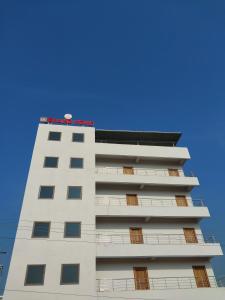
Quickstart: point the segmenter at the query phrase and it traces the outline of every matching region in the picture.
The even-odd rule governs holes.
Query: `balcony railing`
[[[202,287],[209,288],[225,287],[224,281],[223,283],[217,279],[213,276],[209,276],[208,278],[184,277],[163,277],[153,278],[138,280],[133,278],[111,279],[97,279],[97,292],[122,291],[148,290],[154,290],[175,289],[183,289],[204,288]]]
[[[148,207],[178,207],[177,203],[175,198],[167,198],[159,197],[161,198],[147,197],[139,196],[138,198],[137,205],[129,205],[129,207],[135,207],[139,206]],[[101,206],[127,206],[127,200],[125,196],[107,196],[100,195],[96,196],[96,205]],[[187,204],[188,206],[201,207],[205,206],[202,199],[187,199]]]
[[[198,245],[213,244],[217,242],[214,236],[210,236],[206,237],[201,234],[197,234],[194,236],[185,237],[184,234],[136,234],[138,235],[132,234],[133,235],[127,234],[116,234],[96,233],[96,243],[100,243],[123,244],[130,244],[134,245],[138,244],[159,245]]]
[[[169,173],[169,169],[155,169],[137,168],[133,168],[132,170],[133,174],[124,174],[124,171],[122,167],[96,167],[96,174],[109,175],[121,175],[130,176],[134,175],[149,176],[160,176],[165,177],[163,176],[177,177],[194,177],[194,175],[191,171],[190,174],[185,175],[183,171],[184,170],[176,169],[178,173],[177,176],[176,175],[172,176]]]

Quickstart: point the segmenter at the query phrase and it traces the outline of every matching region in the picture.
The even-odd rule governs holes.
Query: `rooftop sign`
[[[72,115],[68,114],[64,115],[65,119],[61,119],[48,117],[41,117],[40,120],[41,123],[58,124],[74,125],[83,126],[94,126],[94,122],[93,121],[79,120],[72,120]]]

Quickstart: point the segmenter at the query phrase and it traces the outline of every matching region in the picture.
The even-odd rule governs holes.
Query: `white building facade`
[[[180,137],[180,133],[141,132],[97,130],[93,127],[52,124],[45,123],[39,124],[19,222],[3,300],[15,300],[104,299],[151,299],[174,300],[225,299],[225,290],[216,279],[210,263],[211,258],[222,255],[220,244],[212,237],[208,237],[202,232],[199,224],[201,219],[210,217],[209,212],[201,199],[192,199],[191,194],[192,189],[199,185],[198,179],[192,174],[187,174],[183,169],[185,162],[190,159],[188,149],[175,146]]]

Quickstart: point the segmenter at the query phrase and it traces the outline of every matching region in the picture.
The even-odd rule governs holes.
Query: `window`
[[[80,169],[78,168],[83,168],[83,158],[71,158],[70,161],[70,168],[76,168]]]
[[[27,267],[25,281],[25,285],[43,285],[44,283],[45,265],[28,265]]]
[[[84,142],[84,134],[82,133],[73,133],[72,137],[72,141],[75,142]]]
[[[54,195],[54,191],[55,187],[53,186],[41,186],[40,188],[39,195],[39,199],[53,199]]]
[[[50,131],[49,133],[48,140],[53,141],[60,141],[61,139],[61,132],[56,132]]]
[[[78,284],[79,282],[79,265],[77,264],[63,264],[61,268],[61,279],[60,283],[61,285],[68,284]]]
[[[50,229],[50,222],[34,222],[32,236],[34,238],[38,237],[43,238],[47,238],[49,237]]]
[[[81,223],[77,222],[67,222],[65,223],[64,232],[64,237],[67,238],[80,238],[81,234]]]
[[[82,188],[79,186],[69,186],[67,192],[67,199],[81,199],[82,195]]]
[[[58,157],[45,157],[44,162],[44,167],[47,168],[57,168],[58,166]]]

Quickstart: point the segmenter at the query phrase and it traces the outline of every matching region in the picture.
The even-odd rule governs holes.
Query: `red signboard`
[[[90,126],[94,126],[94,122],[92,121],[78,120],[64,119],[60,119],[48,117],[49,118],[45,117],[42,117],[40,120],[41,123],[59,124],[75,125]]]

